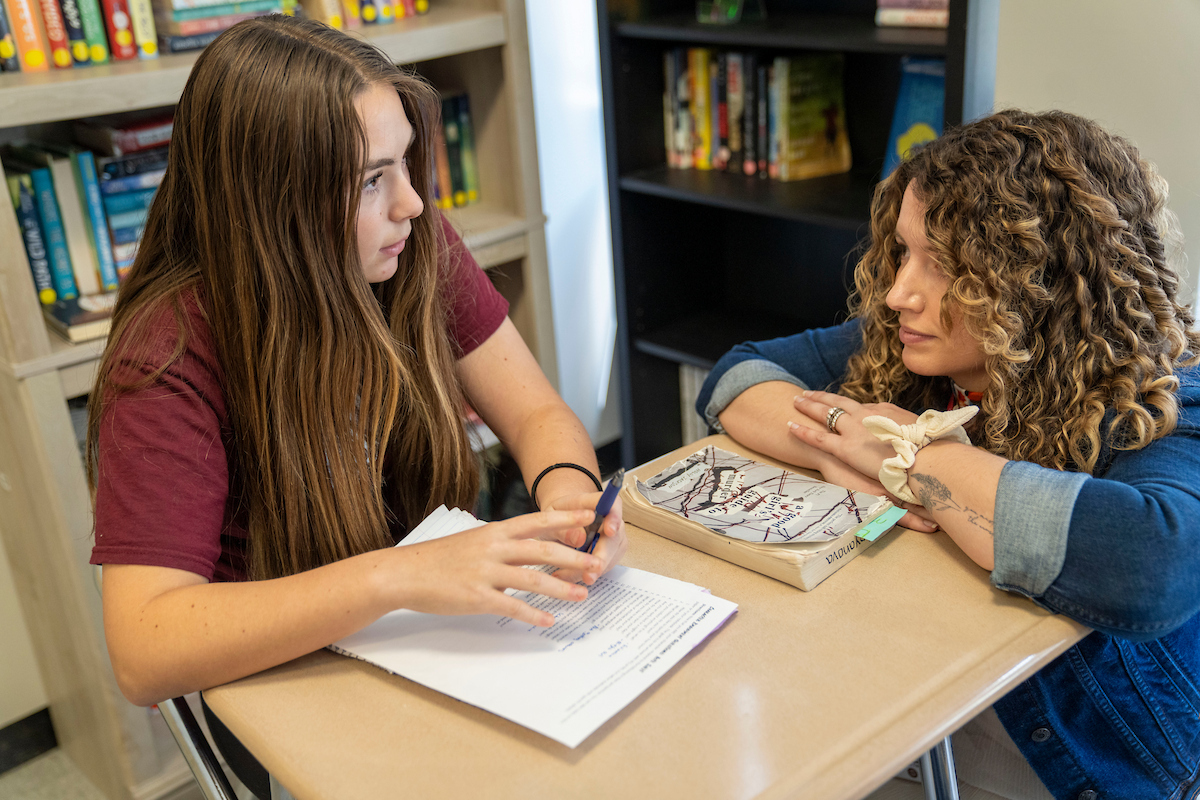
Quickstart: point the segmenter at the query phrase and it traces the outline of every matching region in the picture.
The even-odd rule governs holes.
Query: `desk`
[[[930,535],[897,529],[809,594],[640,530],[630,529],[630,550],[623,563],[695,583],[738,603],[741,609],[723,628],[575,750],[370,665],[322,651],[204,693],[211,708],[299,800],[314,798],[513,798],[857,798],[863,796],[1085,635],[1087,628],[990,587],[986,573],[970,562],[944,534]]]

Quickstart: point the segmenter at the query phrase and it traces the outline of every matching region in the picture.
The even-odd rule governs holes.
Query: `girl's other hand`
[[[593,554],[601,559],[601,567],[595,570],[561,570],[555,574],[564,580],[577,581],[581,580],[588,585],[593,584],[600,576],[619,563],[628,548],[623,513],[622,500],[619,493],[609,513],[602,522]],[[585,524],[590,524],[594,517],[595,508],[601,497],[599,491],[555,498],[551,505],[557,509],[576,509],[589,511],[592,515]],[[582,526],[565,532],[558,540],[574,548],[584,545],[586,537]]]
[[[594,510],[549,510],[492,523],[436,540],[392,549],[402,574],[389,576],[390,585],[403,594],[393,606],[443,615],[496,614],[546,628],[553,624],[554,616],[504,592],[508,589],[532,592],[567,601],[581,601],[587,598],[587,588],[560,576],[563,570],[577,574],[599,574],[604,566],[602,557],[577,551],[559,542],[593,520]],[[555,574],[523,568],[527,565],[552,565],[561,571]]]

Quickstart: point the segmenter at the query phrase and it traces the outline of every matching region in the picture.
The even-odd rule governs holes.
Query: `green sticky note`
[[[900,507],[894,506],[856,532],[856,537],[872,542],[889,530],[905,515],[906,511]]]

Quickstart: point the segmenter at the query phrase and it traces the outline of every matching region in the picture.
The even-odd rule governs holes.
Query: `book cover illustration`
[[[901,80],[892,122],[882,175],[886,177],[904,160],[908,158],[913,148],[935,139],[942,133],[944,116],[945,78],[945,61],[941,59],[926,59],[905,57],[902,62]]]
[[[879,497],[849,490],[738,455],[710,445],[645,481],[637,480],[637,490],[654,506],[694,521],[719,534],[749,542],[775,544],[830,541],[872,518],[888,501]]]

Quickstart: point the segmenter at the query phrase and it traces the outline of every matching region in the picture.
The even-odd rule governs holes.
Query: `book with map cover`
[[[905,512],[885,498],[841,488],[820,479],[817,473],[783,465],[751,451],[724,435],[707,437],[637,469],[623,490],[625,521],[656,534],[808,591],[851,561],[896,524]]]

